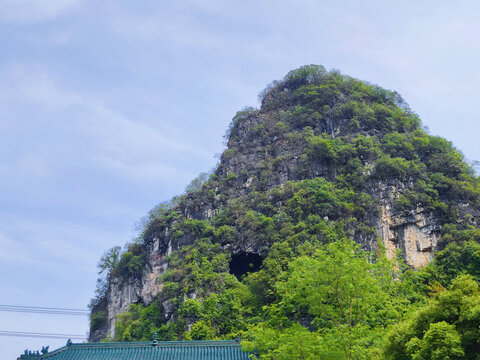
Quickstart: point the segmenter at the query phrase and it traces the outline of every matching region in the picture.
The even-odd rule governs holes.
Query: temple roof
[[[19,360],[134,360],[172,360],[176,359],[189,360],[249,360],[248,354],[240,349],[238,342],[234,341],[192,341],[144,342],[121,342],[99,343],[72,343],[69,341],[67,345],[51,352],[40,354],[27,353],[20,356]]]

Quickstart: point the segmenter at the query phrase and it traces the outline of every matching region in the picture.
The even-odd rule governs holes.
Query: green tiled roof
[[[41,355],[21,355],[20,360],[148,360],[249,360],[248,353],[242,351],[239,346],[238,342],[234,341],[179,341],[177,342],[159,342],[155,344],[152,342],[127,342],[105,343],[87,343],[71,344],[48,353]]]

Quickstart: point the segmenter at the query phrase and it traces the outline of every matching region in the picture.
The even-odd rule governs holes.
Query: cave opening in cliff
[[[255,272],[259,270],[261,266],[264,259],[263,257],[257,254],[246,252],[242,252],[232,255],[232,257],[229,265],[230,273],[236,276],[240,281],[243,276],[249,273]]]

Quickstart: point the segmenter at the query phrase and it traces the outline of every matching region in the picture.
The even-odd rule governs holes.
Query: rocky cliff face
[[[362,227],[345,225],[346,232],[367,250],[377,250],[379,237],[389,258],[395,258],[399,252],[407,264],[414,268],[423,267],[431,261],[437,248],[442,246],[442,226],[453,218],[460,222],[467,221],[475,226],[479,213],[476,201],[467,191],[460,191],[454,196],[448,191],[461,180],[448,165],[444,170],[436,168],[439,156],[450,156],[451,148],[428,149],[426,143],[431,138],[419,129],[418,119],[396,94],[335,73],[327,73],[321,67],[304,73],[291,74],[267,91],[260,110],[246,110],[238,113],[232,123],[228,139],[228,146],[216,171],[201,190],[188,193],[171,211],[179,215],[165,220],[152,221],[144,235],[145,263],[141,272],[127,279],[112,275],[103,303],[107,321],[104,326],[90,333],[90,341],[97,341],[108,335],[115,339],[115,325],[118,315],[127,311],[130,305],[136,303],[149,304],[162,294],[162,276],[169,267],[168,255],[197,241],[196,233],[176,230],[177,225],[191,219],[214,221],[230,206],[241,198],[245,204],[264,193],[274,208],[280,209],[288,201],[282,200],[274,202],[272,192],[285,187],[288,183],[321,177],[336,185],[365,195],[372,204],[361,214],[349,215],[353,222],[361,221]],[[223,250],[231,254],[256,254],[266,257],[274,240],[260,241],[254,230],[248,230],[244,220],[234,220],[229,227],[235,235],[215,237]],[[160,298],[165,323],[175,318],[175,308],[167,298]],[[324,213],[322,222],[341,221],[342,214]],[[186,293],[185,297],[197,297],[194,291]]]
[[[397,182],[393,184],[378,183],[378,195],[380,206],[380,216],[377,218],[375,230],[380,235],[389,258],[394,258],[400,249],[407,264],[414,268],[422,267],[428,264],[433,258],[434,252],[440,239],[441,233],[441,227],[439,221],[432,212],[420,207],[413,209],[406,213],[398,213],[393,210],[396,197],[399,192],[400,188],[404,187],[404,184]]]

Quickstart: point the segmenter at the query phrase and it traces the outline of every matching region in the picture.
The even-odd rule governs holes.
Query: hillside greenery
[[[141,276],[146,263],[146,246],[154,235],[168,228],[174,242],[188,236],[196,241],[179,247],[166,258],[168,268],[161,278],[163,289],[151,304],[132,304],[129,311],[117,317],[115,341],[150,340],[155,330],[161,340],[194,339],[242,339],[242,347],[256,359],[381,359],[404,360],[449,359],[477,359],[480,355],[479,331],[480,323],[480,231],[463,205],[480,206],[480,180],[451,143],[422,129],[420,120],[398,94],[315,65],[310,65],[292,71],[281,81],[274,82],[260,94],[262,109],[245,108],[234,117],[226,135],[228,148],[221,157],[225,162],[243,152],[250,139],[277,137],[299,149],[295,180],[279,186],[269,186],[269,180],[283,162],[290,160],[287,155],[278,156],[267,144],[261,174],[223,173],[203,174],[188,187],[185,194],[154,208],[141,223],[138,238],[120,255],[116,249],[106,253],[99,264],[100,271],[123,281]],[[393,184],[402,183],[393,206],[398,213],[408,213],[417,207],[431,211],[440,221],[442,237],[434,260],[425,268],[414,270],[404,265],[399,254],[397,259],[388,259],[370,220],[379,210],[371,190],[380,183]],[[227,245],[240,242],[255,238],[256,250],[262,257],[261,267],[250,264],[251,271],[239,274],[232,270],[232,253]],[[186,218],[182,212],[192,204],[216,200],[222,205],[209,219]],[[242,122],[252,116],[259,116],[263,119],[242,138],[239,133]],[[352,239],[378,240],[377,252],[366,251]],[[91,322],[92,331],[101,326],[105,314],[93,312]],[[328,171],[321,176],[312,176],[311,164],[321,164]],[[248,191],[240,193],[235,189],[249,178],[253,179]],[[328,123],[338,123],[344,130],[338,135]],[[105,285],[93,301],[97,305],[105,292]]]

